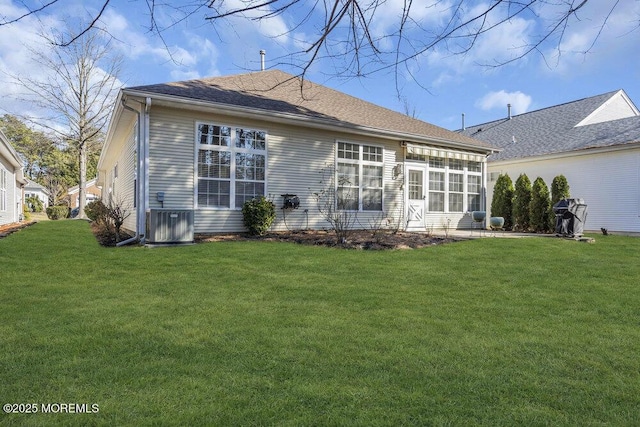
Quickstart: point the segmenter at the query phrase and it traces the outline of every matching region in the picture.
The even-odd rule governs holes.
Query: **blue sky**
[[[396,88],[393,70],[375,72],[360,78],[345,78],[335,73],[343,64],[343,58],[324,59],[314,64],[307,76],[310,80],[400,112],[410,111],[419,119],[450,129],[459,129],[463,112],[468,126],[507,116],[507,103],[512,103],[513,113],[517,114],[623,88],[636,104],[640,105],[640,25],[640,0],[621,0],[603,29],[600,24],[614,0],[590,0],[577,14],[565,31],[559,57],[557,39],[541,46],[539,50],[516,62],[495,68],[485,66],[496,60],[508,59],[545,30],[558,10],[548,6],[536,15],[519,16],[479,39],[473,49],[465,55],[454,55],[439,47],[411,61],[408,68],[418,81],[414,82],[403,68],[398,76],[400,94]],[[159,27],[168,27],[161,36],[149,30],[151,21],[146,1],[141,0],[112,0],[99,23],[117,38],[113,48],[124,57],[124,68],[120,79],[126,87],[195,78],[234,74],[260,70],[260,49],[266,50],[266,66],[295,74],[300,71],[286,55],[306,47],[318,23],[314,14],[305,26],[294,25],[307,11],[304,4],[291,12],[259,23],[251,20],[231,19],[214,27],[203,19],[206,9],[178,23],[171,22],[178,16],[165,8],[155,10],[154,18]],[[61,28],[65,23],[88,18],[102,5],[101,1],[60,0],[55,6],[34,17],[0,28],[0,114],[29,114],[34,107],[18,100],[20,89],[11,84],[10,74],[26,74],[46,78],[46,71],[30,62],[29,48],[42,49],[36,35],[39,28]],[[450,17],[453,0],[443,1],[426,0],[414,8],[414,18],[429,28],[436,28]],[[402,0],[387,0],[371,21],[373,37],[392,31],[401,10]],[[0,0],[0,16],[11,18],[24,13],[22,2]],[[491,2],[467,1],[467,14]],[[363,64],[367,73],[375,69],[375,65]],[[598,33],[597,43],[586,53]],[[173,5],[187,5],[192,3],[176,1]],[[239,0],[226,0],[226,4],[232,5]],[[390,48],[382,41],[381,48]]]

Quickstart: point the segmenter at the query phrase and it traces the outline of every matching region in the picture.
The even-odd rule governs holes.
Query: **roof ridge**
[[[512,119],[536,113],[547,110],[561,107],[590,100],[595,98],[607,96],[607,99],[611,98],[614,95],[623,90],[622,88],[617,90],[611,91],[579,99],[541,108],[516,115],[512,115]],[[507,118],[503,118],[465,127],[465,131],[471,128],[481,127],[496,123],[501,122],[508,120]],[[462,131],[462,129],[458,129],[457,131]]]
[[[402,134],[406,137],[428,138],[436,143],[440,141],[470,145],[484,150],[490,145],[462,134],[456,134],[450,130],[392,109],[313,81],[278,69],[271,69],[240,74],[195,79],[127,88],[125,91],[148,93],[229,105],[256,110],[268,111],[272,114],[289,114],[319,120],[328,120],[335,124],[348,124],[361,128]]]

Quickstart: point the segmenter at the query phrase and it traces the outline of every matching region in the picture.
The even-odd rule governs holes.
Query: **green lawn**
[[[354,251],[272,242],[220,242],[181,247],[141,248],[101,248],[83,221],[47,221],[0,239],[0,403],[98,403],[98,414],[0,414],[1,425],[363,425],[616,425],[640,425],[640,239],[617,236],[597,236],[595,245],[553,238],[509,239],[489,238],[409,251]]]

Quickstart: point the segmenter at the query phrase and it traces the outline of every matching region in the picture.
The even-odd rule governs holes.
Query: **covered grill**
[[[587,217],[587,206],[582,199],[563,199],[553,205],[553,210],[556,217],[555,231],[556,235],[560,235],[570,237],[579,237],[583,235],[584,227]]]

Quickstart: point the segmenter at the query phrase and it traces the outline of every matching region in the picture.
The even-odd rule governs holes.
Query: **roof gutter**
[[[162,105],[165,101],[170,108],[176,104],[196,109],[222,111],[241,114],[246,117],[263,120],[266,114],[282,123],[293,125],[299,125],[301,121],[310,127],[318,129],[356,133],[362,135],[379,137],[384,136],[396,140],[409,140],[416,143],[434,144],[433,143],[484,153],[490,153],[495,147],[483,147],[436,137],[431,137],[364,126],[355,125],[347,122],[334,123],[327,120],[312,118],[293,114],[260,110],[248,107],[243,107],[170,95],[125,89],[126,94],[143,98],[151,97]]]
[[[526,163],[571,157],[593,155],[608,152],[608,153],[620,151],[636,149],[640,148],[640,141],[629,142],[629,143],[613,145],[604,147],[588,147],[570,151],[565,151],[557,153],[542,154],[542,155],[496,160],[491,162],[492,165],[501,165]]]

